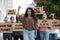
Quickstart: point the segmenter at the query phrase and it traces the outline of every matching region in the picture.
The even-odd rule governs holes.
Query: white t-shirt
[[[59,29],[53,29],[48,32],[53,34],[56,33],[57,33],[59,37]]]

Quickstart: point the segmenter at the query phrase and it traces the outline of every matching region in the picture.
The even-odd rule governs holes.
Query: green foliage
[[[37,4],[37,8],[38,7],[44,6],[44,9],[48,15],[52,13],[55,13],[55,18],[60,19],[60,0],[39,0]]]

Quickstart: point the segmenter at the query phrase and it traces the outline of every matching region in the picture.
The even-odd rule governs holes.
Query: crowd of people
[[[25,13],[24,17],[20,15],[19,16],[19,11],[21,7],[20,5],[18,8],[18,10],[16,14],[16,23],[20,23],[21,22],[23,26],[24,31],[23,32],[21,31],[13,31],[13,33],[3,33],[3,40],[7,40],[5,39],[8,38],[8,40],[12,40],[12,36],[14,40],[18,40],[20,38],[22,40],[50,40],[49,37],[49,30],[51,29],[50,26],[44,27],[38,25],[38,20],[35,14],[33,9],[29,7],[29,9],[28,7]],[[45,12],[42,17],[43,21],[45,21],[46,23],[47,16]],[[14,17],[12,15],[10,18],[11,23],[14,23]],[[6,16],[4,20],[7,24],[8,21],[8,17]],[[53,39],[57,40],[57,36]],[[51,40],[53,40],[52,38]],[[51,35],[51,37],[52,37],[52,36]]]

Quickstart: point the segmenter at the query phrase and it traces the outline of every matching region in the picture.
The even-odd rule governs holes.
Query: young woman
[[[49,33],[49,40],[57,40],[58,38],[59,29],[55,28],[53,29],[52,27]],[[52,20],[53,20],[52,23],[52,25],[55,21],[55,19],[53,15],[49,18]]]
[[[13,31],[13,35],[12,33],[14,40],[19,40],[17,39],[23,40],[23,31]],[[16,18],[16,23],[20,23],[20,20],[19,13],[17,13]],[[18,10],[18,12],[20,8],[19,6]]]
[[[44,25],[46,26],[41,26],[38,28],[40,32],[39,31],[40,35],[39,33],[40,36],[40,39],[38,40],[49,40],[49,34],[50,26],[48,25]],[[47,20],[47,15],[45,14],[43,14],[42,18],[44,19],[42,21],[46,22],[47,21],[46,18]]]
[[[12,40],[12,36],[11,33],[3,33],[3,40],[8,40],[6,39],[11,40]],[[10,23],[8,22],[8,18],[7,15],[4,19],[5,24],[6,23]]]
[[[24,17],[23,17],[20,15],[19,14],[20,7],[19,5],[17,16],[16,14],[17,17],[15,18],[20,17],[19,20],[22,22],[24,30],[23,35],[24,40],[35,40],[34,37],[34,30],[38,29],[37,28],[37,21],[36,17],[32,8],[27,8],[26,12],[25,13]]]

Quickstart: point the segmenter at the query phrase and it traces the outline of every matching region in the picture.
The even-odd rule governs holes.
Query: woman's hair
[[[33,9],[29,7],[29,9],[28,7],[25,13],[24,17],[28,17],[28,13],[27,13],[30,8],[31,11],[31,17],[33,17],[34,21],[38,22],[37,21],[37,19]]]
[[[14,19],[14,17],[12,15],[10,18],[11,21],[13,17],[13,21]]]

